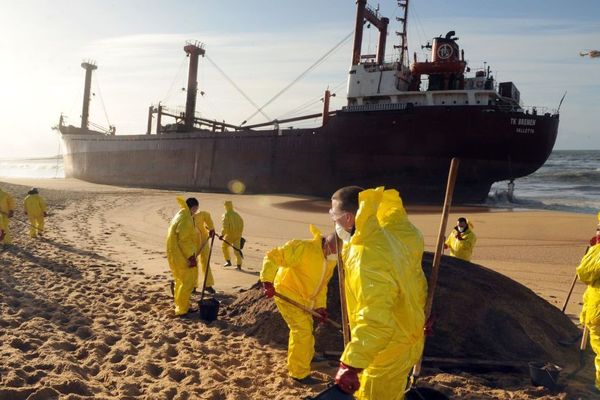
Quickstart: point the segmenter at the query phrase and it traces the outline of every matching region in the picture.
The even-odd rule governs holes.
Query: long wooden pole
[[[341,329],[342,327],[340,324],[328,318],[323,318],[323,316],[317,312],[309,308],[282,294],[275,292],[275,296],[292,305],[304,311],[309,314],[310,314],[314,317],[321,319],[338,329]]]
[[[341,239],[336,235],[336,242],[337,264],[338,275],[339,285],[339,292],[341,311],[342,327],[342,331],[344,343],[344,348],[350,341],[350,330],[347,309],[345,289],[345,274],[343,262],[341,252]],[[334,232],[335,230],[335,223],[334,225]]]
[[[425,309],[425,317],[427,321],[430,316],[439,273],[439,268],[443,249],[444,239],[448,216],[452,201],[453,194],[459,163],[459,159],[454,157],[451,161],[444,203],[437,240],[436,248],[433,260],[431,273],[428,284],[428,294]],[[416,379],[420,375],[422,362],[422,356],[418,363],[414,366],[412,376],[413,385]]]

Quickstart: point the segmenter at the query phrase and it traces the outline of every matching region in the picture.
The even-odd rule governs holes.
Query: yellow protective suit
[[[198,244],[200,253],[198,257],[198,265],[202,265],[202,276],[198,275],[196,277],[195,287],[201,289],[203,281],[203,277],[207,272],[207,266],[210,247],[210,242],[209,231],[214,229],[214,225],[210,213],[205,211],[198,211],[193,216],[194,222],[198,235]],[[214,284],[214,278],[210,269],[206,278],[206,287],[212,287]]]
[[[385,210],[388,206],[383,187],[362,191],[359,195],[359,208],[355,221],[355,231],[350,241],[344,244],[342,252],[345,271],[345,287],[348,314],[351,331],[351,340],[346,346],[341,358],[342,362],[352,367],[364,369],[360,376],[360,387],[354,396],[360,400],[403,400],[409,372],[420,357],[423,351],[425,314],[422,306],[423,286],[416,278],[410,250],[404,243],[415,240],[410,232],[401,233],[391,227],[397,222],[383,222],[390,230],[384,229],[377,217],[380,207],[383,216],[388,215]]]
[[[377,211],[377,216],[379,223],[384,230],[394,235],[396,239],[405,244],[408,248],[410,257],[409,262],[411,266],[412,277],[417,286],[416,290],[420,307],[424,308],[427,297],[427,280],[423,271],[422,264],[422,258],[424,250],[424,241],[422,233],[409,221],[403,202],[398,191],[394,189],[384,190],[382,201]]]
[[[457,235],[459,232],[454,228],[445,242],[448,247],[450,251],[450,255],[457,258],[467,261],[471,261],[473,250],[475,246],[477,238],[473,230],[473,226],[471,222],[467,220],[468,228],[465,232],[461,233],[462,240],[457,239]]]
[[[590,341],[591,346],[596,355],[595,362],[596,375],[595,380],[595,386],[600,391],[600,244],[596,244],[588,249],[588,251],[577,268],[577,273],[580,280],[588,285],[583,296],[583,305],[580,317],[580,322],[588,328]]]
[[[12,196],[8,193],[0,189],[0,211],[3,215],[3,217],[0,221],[0,228],[4,231],[5,235],[2,244],[8,245],[12,243],[12,237],[10,233],[9,224],[9,213],[15,210],[15,202]]]
[[[175,312],[176,315],[182,315],[188,313],[190,306],[190,299],[198,273],[197,267],[188,267],[188,259],[196,254],[198,250],[198,236],[190,210],[187,206],[183,197],[176,197],[181,209],[173,218],[168,229],[166,244],[168,262],[174,278],[175,284],[174,292]]]
[[[30,194],[24,198],[24,210],[28,217],[30,225],[29,229],[30,237],[34,238],[43,232],[44,228],[44,219],[47,208],[45,200],[38,194]]]
[[[240,249],[242,235],[244,226],[243,220],[239,214],[234,211],[232,201],[225,201],[224,206],[226,211],[222,217],[222,229],[221,234],[224,238],[227,241],[237,248]],[[230,246],[223,241],[222,248],[223,256],[228,263],[231,259],[230,254]],[[242,262],[242,258],[240,253],[234,250],[236,258],[236,265],[241,268]]]
[[[322,235],[316,227],[310,224],[310,230],[313,236],[313,240],[292,240],[268,252],[264,258],[260,278],[261,282],[270,282],[274,285],[276,292],[284,295],[311,309],[326,308],[327,290],[327,285],[332,276],[336,263],[325,259],[322,248]],[[287,365],[289,376],[298,379],[306,378],[311,372],[310,366],[314,353],[313,316],[278,298],[275,298],[276,305],[290,330],[289,336]]]

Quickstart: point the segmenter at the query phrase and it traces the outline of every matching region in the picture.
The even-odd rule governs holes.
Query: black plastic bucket
[[[205,321],[211,322],[217,319],[220,304],[219,301],[213,298],[202,299],[199,303],[199,308],[200,318]]]
[[[405,400],[449,400],[449,397],[440,392],[436,390],[431,388],[421,387],[412,387],[405,395]]]
[[[550,363],[528,362],[531,381],[534,386],[543,386],[553,391],[557,389],[557,384],[560,372],[562,368],[556,365]]]
[[[332,385],[318,394],[314,397],[305,397],[304,400],[353,400],[354,398],[353,396],[344,392],[336,385]]]

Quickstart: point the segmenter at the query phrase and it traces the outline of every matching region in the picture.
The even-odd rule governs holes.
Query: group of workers
[[[335,378],[338,388],[358,399],[403,399],[409,373],[421,356],[424,345],[425,307],[427,295],[427,283],[421,265],[424,243],[423,236],[409,220],[398,192],[381,187],[367,190],[356,186],[340,188],[332,195],[329,214],[335,225],[336,235],[323,236],[314,226],[310,226],[312,240],[292,240],[268,252],[264,258],[260,276],[265,296],[275,298],[276,306],[290,329],[287,362],[288,373],[293,379],[308,384],[312,383],[310,364],[314,354],[313,318],[291,303],[288,299],[316,312],[322,320],[326,319],[327,284],[338,261],[336,246],[340,249],[339,258],[344,271],[344,290],[350,337],[345,346]]]
[[[18,220],[29,225],[29,233],[31,238],[35,238],[41,235],[44,231],[45,217],[47,217],[47,206],[45,200],[39,193],[38,188],[32,188],[27,194],[24,200],[24,212],[28,218],[28,223],[24,221]],[[0,188],[0,244],[5,248],[12,244],[12,237],[10,229],[10,221],[14,216],[16,206],[14,198],[7,192]]]
[[[311,370],[315,340],[313,335],[314,321],[327,322],[327,286],[337,264],[341,265],[344,272],[343,286],[349,334],[335,378],[338,388],[360,400],[399,400],[404,398],[410,371],[422,356],[426,329],[425,305],[427,298],[427,283],[421,264],[424,247],[423,235],[409,220],[398,192],[381,187],[366,190],[355,185],[339,189],[332,195],[329,214],[335,225],[335,234],[324,235],[313,225],[309,226],[312,239],[290,241],[266,253],[260,274],[264,295],[273,298],[278,309],[289,328],[287,367],[289,376],[302,383],[312,383]],[[214,283],[211,272],[206,270],[208,254],[207,244],[215,235],[214,225],[208,212],[198,210],[198,200],[178,198],[181,208],[171,222],[167,239],[168,260],[175,279],[175,314],[180,316],[189,313],[191,293],[198,285],[198,261],[202,266],[203,275],[208,273],[206,287],[211,289]],[[597,231],[577,270],[580,280],[587,284],[580,321],[589,332],[591,345],[596,355],[596,390],[600,391],[600,212]],[[477,238],[473,230],[473,224],[461,216],[443,244],[451,256],[470,261]],[[232,265],[228,247],[241,248],[243,220],[233,209],[232,202],[226,201],[223,219],[223,252],[227,267]],[[241,252],[234,251],[238,268],[241,268]]]
[[[174,278],[172,288],[175,306],[175,315],[180,318],[189,315],[191,304],[191,297],[192,293],[203,289],[212,295],[216,292],[214,288],[214,278],[209,267],[210,250],[216,236],[223,242],[221,247],[225,261],[224,267],[232,266],[231,259],[231,247],[235,253],[237,270],[241,270],[243,258],[241,250],[243,243],[242,237],[244,225],[242,217],[233,208],[232,201],[224,201],[225,212],[222,217],[222,229],[220,235],[216,235],[213,221],[209,212],[200,210],[198,200],[192,197],[185,199],[179,196],[177,200],[180,208],[171,221],[168,229],[166,244],[168,262]],[[199,263],[201,267],[202,275],[199,275]]]

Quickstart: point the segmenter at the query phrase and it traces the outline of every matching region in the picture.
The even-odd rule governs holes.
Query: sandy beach
[[[170,277],[164,247],[167,226],[178,207],[175,196],[180,194],[197,196],[202,210],[210,211],[219,231],[224,200],[231,200],[245,222],[244,266],[242,271],[221,267],[224,261],[219,246],[215,246],[211,263],[219,298],[226,307],[257,281],[265,251],[292,238],[309,238],[308,223],[313,223],[326,233],[332,230],[327,200],[295,196],[188,193],[98,185],[71,179],[4,179],[0,186],[17,198],[18,210],[11,224],[15,246],[0,254],[0,331],[2,362],[0,366],[0,399],[106,398],[135,399],[299,399],[319,392],[335,369],[335,362],[319,362],[314,365],[316,376],[325,382],[320,385],[305,387],[286,377],[286,346],[268,344],[235,328],[225,315],[209,325],[199,320],[179,320],[172,318],[172,301],[167,287]],[[556,307],[561,309],[577,267],[597,224],[595,215],[548,211],[504,210],[471,207],[452,209],[449,225],[462,215],[472,220],[478,239],[472,262],[492,269],[524,285]],[[466,373],[450,373],[428,368],[424,382],[460,399],[543,399],[588,398],[584,386],[592,383],[593,372],[589,365],[556,394],[528,384],[528,376],[495,375],[495,381]],[[50,214],[44,239],[32,240],[28,236],[21,204],[28,187],[36,186],[49,203]],[[408,207],[409,217],[424,234],[427,251],[433,251],[439,228],[441,207]],[[576,321],[585,287],[578,282],[565,312]]]

